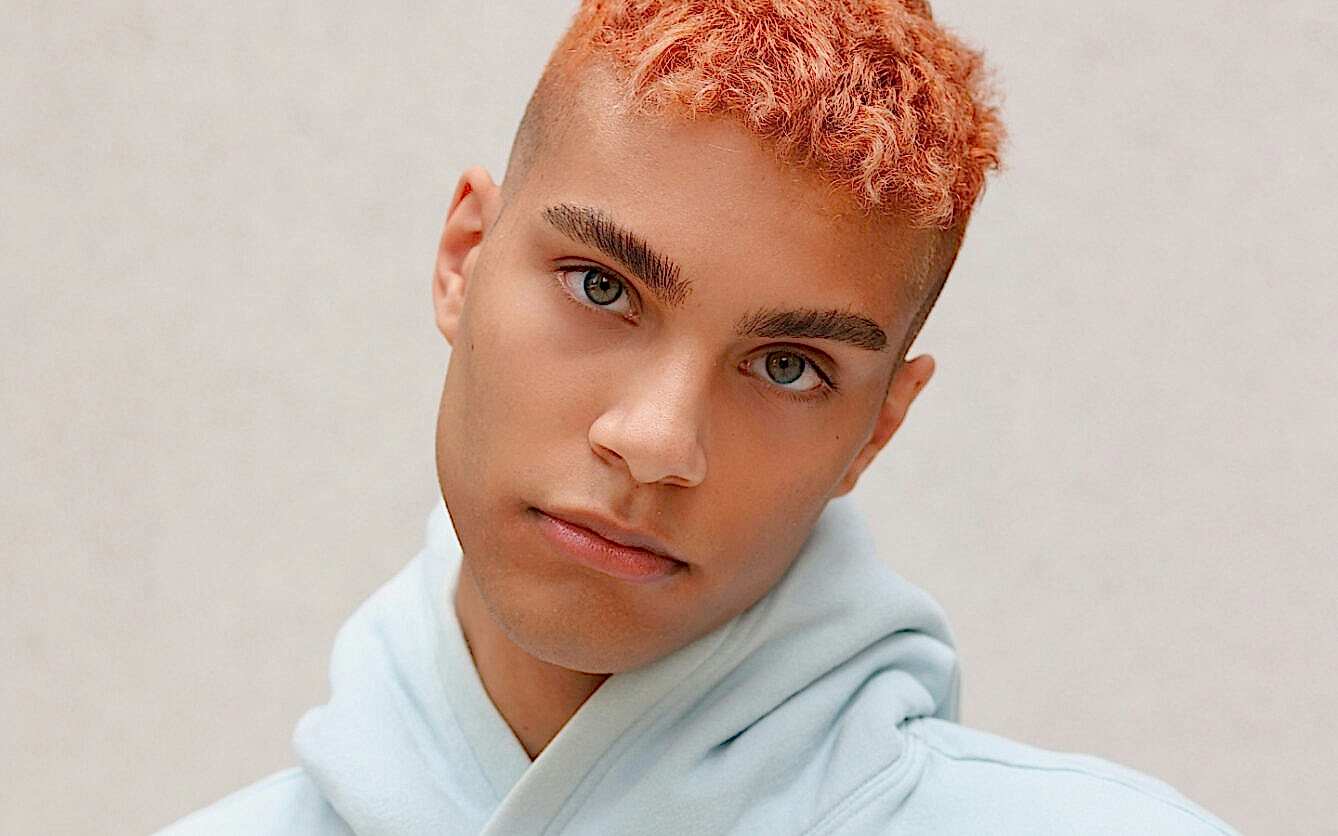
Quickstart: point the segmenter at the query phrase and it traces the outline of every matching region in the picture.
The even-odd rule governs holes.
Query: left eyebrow
[[[795,310],[760,309],[740,318],[736,325],[737,335],[771,338],[780,337],[836,340],[870,351],[883,351],[887,344],[885,332],[872,320],[863,316],[840,310],[799,309]]]

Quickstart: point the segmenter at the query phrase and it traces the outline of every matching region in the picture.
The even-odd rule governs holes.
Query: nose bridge
[[[681,343],[664,351],[650,353],[633,369],[614,375],[616,393],[591,429],[591,444],[614,453],[624,461],[634,477],[642,482],[671,480],[681,484],[698,484],[705,476],[705,422],[708,416],[713,360]]]
[[[702,411],[711,379],[712,364],[701,353],[679,346],[652,358],[644,368],[646,373],[635,375],[636,380],[631,389],[639,405],[678,420]]]

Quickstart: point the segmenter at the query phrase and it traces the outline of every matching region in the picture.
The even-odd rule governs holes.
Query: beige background
[[[302,710],[324,700],[326,659],[337,625],[416,550],[435,491],[430,438],[448,348],[432,327],[428,279],[436,240],[458,171],[480,161],[498,177],[524,101],[571,2],[242,5],[203,3],[5,3],[0,36],[0,484],[3,562],[0,832],[143,833],[293,762],[288,735]],[[937,0],[939,17],[988,50],[1007,98],[1009,170],[989,187],[957,269],[915,348],[939,360],[936,378],[857,492],[893,565],[945,603],[962,645],[967,723],[1045,746],[1100,754],[1159,776],[1248,833],[1338,833],[1334,785],[1338,692],[1338,521],[1338,247],[1336,9],[1331,0],[1133,4],[1067,0],[1008,3]]]

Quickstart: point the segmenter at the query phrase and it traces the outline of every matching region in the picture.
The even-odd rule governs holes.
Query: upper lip
[[[663,541],[647,531],[636,528],[591,511],[564,508],[551,510],[541,509],[545,514],[587,529],[612,542],[625,546],[641,549],[683,563]]]

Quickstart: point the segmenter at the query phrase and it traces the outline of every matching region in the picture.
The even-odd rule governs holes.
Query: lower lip
[[[613,543],[584,528],[550,516],[535,508],[542,533],[546,538],[576,562],[624,581],[642,583],[657,581],[678,571],[684,564],[644,550]]]

